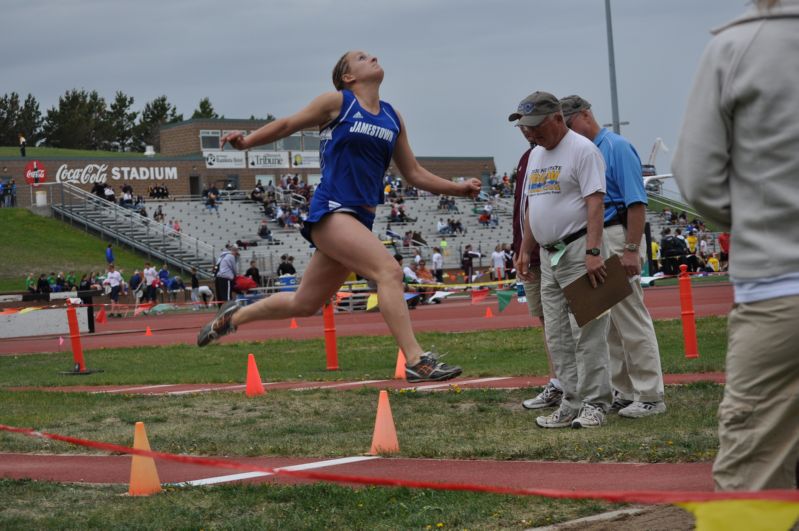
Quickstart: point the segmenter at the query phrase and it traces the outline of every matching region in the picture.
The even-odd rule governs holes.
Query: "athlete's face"
[[[364,81],[369,80],[373,80],[382,81],[384,72],[378,62],[377,57],[371,55],[363,51],[354,51],[349,53],[348,62],[348,73],[353,76],[356,80]]]

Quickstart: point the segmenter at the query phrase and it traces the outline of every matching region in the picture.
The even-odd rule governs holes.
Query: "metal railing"
[[[196,267],[200,278],[213,278],[211,270],[215,262],[216,248],[198,239],[176,231],[167,225],[142,216],[135,209],[123,207],[85,191],[78,187],[68,183],[61,183],[50,189],[50,206],[55,214],[71,223],[77,222],[108,237],[186,272]]]

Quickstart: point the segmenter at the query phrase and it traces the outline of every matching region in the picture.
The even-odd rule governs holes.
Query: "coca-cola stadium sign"
[[[143,180],[178,180],[178,172],[176,167],[145,167],[113,166],[109,168],[109,164],[89,164],[81,168],[69,168],[68,164],[64,164],[56,171],[55,182],[66,182],[76,184],[106,183],[109,179],[126,181]]]

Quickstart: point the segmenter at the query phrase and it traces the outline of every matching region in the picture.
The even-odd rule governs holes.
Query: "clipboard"
[[[614,254],[605,261],[606,275],[605,282],[593,289],[587,273],[562,289],[577,323],[581,327],[598,317],[632,293],[632,288],[625,271],[621,264],[620,257]]]

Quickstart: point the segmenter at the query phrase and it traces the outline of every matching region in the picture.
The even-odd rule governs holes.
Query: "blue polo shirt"
[[[616,216],[619,207],[628,207],[633,204],[638,203],[649,204],[643,182],[641,161],[639,156],[632,144],[622,136],[603,128],[594,139],[595,144],[601,152],[606,163],[606,191],[604,197],[605,213],[604,220],[607,222]]]

